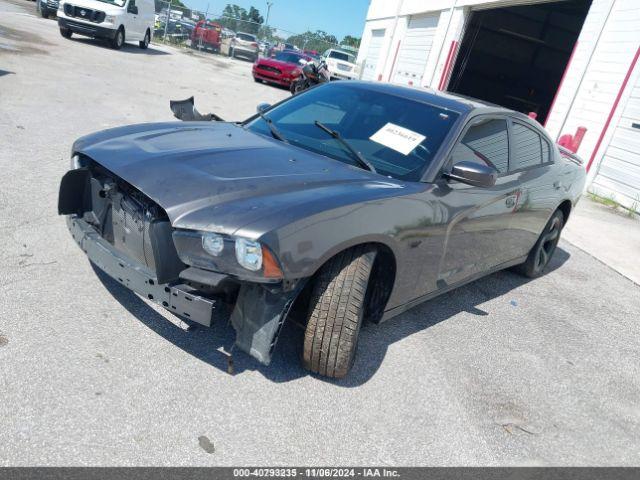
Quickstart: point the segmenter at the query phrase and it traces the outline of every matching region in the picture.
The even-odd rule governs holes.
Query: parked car
[[[222,26],[213,22],[201,20],[197,22],[191,36],[191,44],[192,48],[196,48],[209,49],[215,52],[220,52],[221,41],[222,37]]]
[[[262,57],[256,60],[253,66],[252,71],[253,77],[256,82],[260,82],[264,81],[288,87],[301,73],[301,68],[308,62],[312,60],[310,56],[295,52],[286,52],[278,52],[273,58]]]
[[[234,58],[238,56],[247,58],[254,61],[259,57],[259,46],[256,37],[251,34],[241,32],[237,32],[233,37],[227,37],[222,39],[220,51],[223,55],[227,55]]]
[[[354,79],[358,78],[357,66],[356,65],[356,60],[353,54],[341,50],[333,49],[329,49],[323,53],[323,59],[326,61],[332,80],[343,79]]]
[[[533,279],[544,272],[557,246],[563,228],[585,185],[585,169],[576,159],[564,157],[540,124],[522,114],[461,97],[389,84],[353,81],[327,83],[272,106],[260,105],[257,114],[242,122],[199,122],[143,124],[110,129],[79,138],[72,147],[71,169],[62,179],[59,196],[59,213],[65,215],[74,239],[93,263],[125,287],[183,317],[204,325],[225,324],[229,314],[238,348],[268,365],[284,320],[290,316],[305,324],[301,361],[308,370],[331,377],[345,377],[354,360],[362,321],[381,322],[431,298],[508,266]],[[183,109],[175,112],[192,119],[204,117]]]
[[[43,18],[47,18],[53,15],[56,15],[58,8],[59,4],[59,0],[36,0],[36,10]]]
[[[137,41],[141,49],[146,49],[149,45],[154,27],[155,11],[154,0],[61,0],[60,7],[58,11],[58,22],[61,35],[66,38],[71,38],[73,33],[89,37],[105,39],[115,49],[120,49],[126,41]]]

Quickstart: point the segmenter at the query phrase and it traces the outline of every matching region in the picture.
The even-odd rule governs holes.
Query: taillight
[[[251,46],[256,47],[258,47],[258,44],[255,42],[254,41],[251,45]]]

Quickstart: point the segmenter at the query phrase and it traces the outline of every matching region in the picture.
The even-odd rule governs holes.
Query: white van
[[[144,49],[148,47],[154,27],[155,9],[154,0],[61,0],[57,12],[58,22],[61,35],[66,38],[70,38],[73,33],[90,37],[106,39],[114,49],[120,49],[126,41],[138,41],[140,48]]]

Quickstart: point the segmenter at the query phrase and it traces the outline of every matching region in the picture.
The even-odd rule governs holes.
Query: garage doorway
[[[539,122],[544,124],[559,85],[591,4],[591,0],[569,0],[481,10],[471,12],[447,90],[504,106],[524,113],[535,112]]]

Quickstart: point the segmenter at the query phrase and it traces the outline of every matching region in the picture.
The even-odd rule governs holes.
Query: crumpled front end
[[[94,264],[119,283],[140,295],[164,307],[178,316],[205,326],[230,320],[237,333],[236,346],[264,364],[269,364],[278,336],[287,314],[299,291],[302,282],[251,282],[231,274],[207,270],[184,263],[174,241],[172,224],[163,209],[135,188],[94,162],[87,166],[69,171],[62,179],[59,196],[59,213],[67,216],[68,227],[75,241]]]

